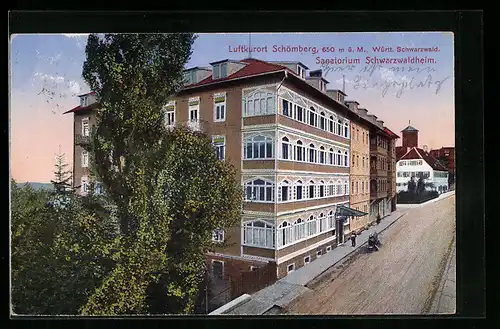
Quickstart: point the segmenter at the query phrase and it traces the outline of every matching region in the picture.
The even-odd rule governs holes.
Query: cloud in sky
[[[85,37],[89,35],[88,33],[86,34],[61,34],[64,36],[70,38],[74,38]]]

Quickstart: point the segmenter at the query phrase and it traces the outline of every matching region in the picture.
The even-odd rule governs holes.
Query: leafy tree
[[[96,112],[97,125],[92,134],[89,149],[95,176],[103,185],[107,199],[115,206],[118,223],[118,235],[109,249],[115,264],[81,309],[82,314],[105,315],[139,313],[191,313],[203,276],[204,253],[213,246],[210,235],[215,228],[230,228],[239,218],[241,206],[241,193],[233,167],[216,159],[209,137],[180,127],[170,132],[165,129],[163,106],[182,87],[182,70],[190,55],[194,36],[190,34],[107,34],[103,36],[89,35],[82,76],[96,93],[100,107]]]
[[[421,177],[420,176],[417,183],[416,192],[417,194],[421,194],[422,193],[425,191],[425,182],[423,178]]]
[[[56,193],[61,194],[68,192],[71,188],[71,184],[72,176],[71,171],[65,168],[69,165],[65,161],[65,154],[60,151],[56,156],[56,162],[55,166],[56,170],[54,171],[55,179],[50,181],[54,186]]]
[[[408,181],[408,192],[412,193],[410,194],[415,194],[416,192],[416,190],[417,186],[415,182],[414,177],[410,177],[412,178]]]
[[[12,180],[11,199],[11,238],[12,294],[13,312],[20,314],[77,314],[79,309],[87,300],[87,295],[99,285],[112,263],[102,252],[104,246],[112,241],[116,232],[109,211],[100,211],[98,206],[91,207],[83,204],[84,199],[72,194],[54,195],[48,190],[35,190],[27,184],[20,188]],[[95,203],[89,199],[86,203]]]

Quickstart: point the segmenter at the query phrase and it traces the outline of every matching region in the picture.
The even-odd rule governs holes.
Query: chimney
[[[376,120],[377,122],[377,116],[376,116],[372,114],[368,114],[367,117],[369,120],[370,121],[374,124],[377,125]]]
[[[382,130],[383,128],[384,121],[378,120],[377,119],[376,123]]]
[[[198,83],[203,80],[210,76],[212,72],[210,68],[196,67],[188,69],[187,69],[183,71],[184,79],[184,85],[186,86]]]
[[[331,98],[340,103],[344,105],[344,100],[345,96],[347,96],[343,91],[334,89],[330,89],[332,90],[327,90],[326,92]]]
[[[358,109],[359,103],[356,101],[345,101],[346,106],[352,111],[355,113],[358,113]]]
[[[305,79],[308,84],[325,93],[327,92],[326,87],[326,86],[329,82],[324,78],[322,76],[322,71],[321,69],[313,71],[310,71],[309,75],[310,76]]]

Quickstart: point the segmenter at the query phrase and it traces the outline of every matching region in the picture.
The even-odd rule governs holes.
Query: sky
[[[212,62],[227,58],[237,60],[247,58],[251,55],[244,49],[237,50],[239,45],[256,47],[250,57],[268,61],[300,61],[311,70],[322,69],[325,77],[329,82],[327,89],[343,89],[347,95],[346,100],[355,100],[398,135],[409,123],[419,130],[419,147],[426,145],[431,149],[454,145],[454,73],[453,34],[440,32],[434,33],[347,33],[241,34],[199,34],[193,46],[193,53],[186,67],[207,66]],[[55,155],[60,151],[65,154],[67,163],[71,164],[73,156],[73,114],[62,114],[79,104],[77,95],[90,91],[81,76],[85,56],[86,34],[39,35],[16,35],[11,38],[10,47],[10,155],[11,175],[17,182],[48,182],[53,178]],[[439,51],[428,52],[397,52],[397,47],[432,48]],[[409,56],[432,59],[426,63],[402,63],[396,61]],[[367,63],[367,58],[390,59],[391,63],[379,64]],[[358,59],[359,63],[330,63],[334,59]],[[380,46],[389,51],[382,52]],[[296,49],[300,46],[306,49]]]

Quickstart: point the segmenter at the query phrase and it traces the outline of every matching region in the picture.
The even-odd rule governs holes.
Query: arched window
[[[342,166],[342,155],[340,150],[338,150],[337,155],[337,160],[336,165],[338,166]]]
[[[273,142],[272,138],[265,136],[257,135],[259,136],[252,136],[245,139],[245,159],[264,159],[273,157]]]
[[[321,198],[325,196],[325,185],[324,181],[320,181],[319,192],[319,197],[321,197]]]
[[[311,215],[308,220],[307,223],[307,234],[308,236],[315,235],[317,232],[317,225],[316,220],[313,215]]]
[[[314,144],[311,143],[309,146],[309,162],[314,163],[315,163],[317,159],[316,158],[316,152]]]
[[[296,157],[295,157],[297,161],[305,161],[305,149],[302,142],[299,140],[298,142],[297,140],[296,151]]]
[[[296,188],[296,199],[298,200],[302,200],[303,198],[303,185],[301,180],[298,180],[296,183],[295,190]]]
[[[326,231],[327,227],[327,217],[322,213],[320,213],[319,218],[319,231],[320,233]]]
[[[333,182],[330,181],[328,187],[328,195],[331,196],[335,196],[336,194],[335,187],[333,183]]]
[[[308,185],[309,190],[308,197],[309,199],[313,199],[315,196],[315,184],[313,180],[312,179],[309,183],[309,187]]]
[[[349,134],[348,123],[346,122],[344,126],[344,135],[345,133],[344,137],[349,138]]]
[[[334,163],[334,157],[333,148],[330,148],[329,153],[329,159],[328,163],[331,165],[335,164]]]
[[[342,187],[342,183],[341,180],[338,180],[336,186],[336,195],[339,196],[344,195]]]
[[[344,183],[344,195],[349,195],[349,185],[347,180],[345,180]]]
[[[336,134],[342,136],[342,123],[340,119],[338,119],[337,123],[337,127]]]
[[[283,137],[282,140],[282,159],[288,160],[291,158],[290,149],[289,140],[287,137]]]
[[[317,115],[314,108],[312,107],[310,108],[309,117],[309,124],[316,127],[317,125],[316,119]]]
[[[254,222],[245,223],[243,230],[243,244],[246,245],[259,247],[270,248],[275,248],[275,228],[271,225],[262,221],[252,221]]]
[[[320,114],[320,129],[325,130],[326,130],[326,121],[325,114],[326,113],[322,112]]]
[[[330,211],[328,215],[328,228],[330,228],[328,229],[335,228],[335,219],[334,212],[332,211]]]
[[[286,220],[279,225],[278,236],[278,247],[280,247],[291,243],[292,241],[292,227]]]
[[[349,166],[348,159],[348,153],[349,152],[345,151],[344,158],[344,166],[347,167]]]
[[[303,239],[306,237],[305,230],[305,222],[300,218],[294,222],[294,233],[295,241]]]
[[[290,188],[289,183],[287,180],[283,180],[285,181],[281,182],[279,187],[278,188],[278,201],[288,201],[289,199]]]
[[[334,119],[332,115],[331,117],[330,115],[328,124],[329,128],[329,132],[333,133],[334,131]]]
[[[319,151],[320,157],[319,155],[320,161],[318,161],[322,164],[326,163],[325,162],[325,149],[322,145],[320,148],[320,153]]]
[[[270,202],[274,201],[274,184],[268,181],[265,181],[261,179],[257,179],[250,181],[245,184],[245,201],[266,202]]]

